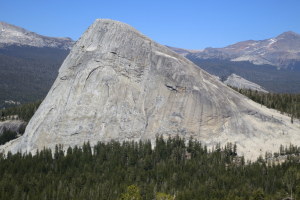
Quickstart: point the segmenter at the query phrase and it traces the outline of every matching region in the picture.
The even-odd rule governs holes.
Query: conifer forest
[[[223,147],[219,145],[212,149],[208,149],[199,142],[193,140],[185,141],[178,137],[166,139],[157,138],[154,149],[149,141],[143,142],[127,142],[121,143],[113,141],[109,143],[99,143],[92,148],[88,142],[81,147],[68,148],[65,152],[59,144],[53,153],[48,148],[38,152],[34,155],[17,153],[13,155],[10,153],[6,156],[1,155],[0,164],[0,199],[32,200],[49,199],[72,199],[76,200],[95,199],[109,199],[113,200],[140,199],[150,200],[155,199],[174,199],[178,200],[205,199],[222,199],[226,200],[241,199],[251,200],[274,199],[283,199],[287,197],[300,198],[300,148],[296,146],[282,147],[280,152],[276,153],[276,158],[285,157],[285,162],[279,164],[274,157],[270,160],[261,157],[255,162],[248,161],[236,154],[236,145],[229,143]]]

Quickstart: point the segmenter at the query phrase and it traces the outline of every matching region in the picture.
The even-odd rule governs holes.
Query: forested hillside
[[[29,121],[34,114],[35,112],[38,108],[42,101],[40,100],[38,101],[24,104],[12,107],[0,109],[0,121],[3,121],[12,118],[12,117],[18,119],[22,120],[26,122],[30,122]]]
[[[236,145],[228,144],[225,148],[216,147],[212,152],[200,143],[191,140],[187,142],[178,138],[164,140],[157,137],[155,149],[151,148],[151,142],[126,142],[121,144],[117,142],[99,143],[93,148],[87,143],[81,148],[70,148],[64,153],[58,145],[52,158],[52,152],[48,149],[38,152],[35,156],[18,154],[14,155],[8,154],[7,158],[1,157],[0,162],[0,199],[29,199],[33,200],[48,199],[72,199],[76,200],[87,199],[124,199],[142,199],[146,200],[163,199],[189,200],[194,199],[226,199],[230,200],[237,199],[249,200],[260,199],[282,199],[291,195],[296,198],[300,198],[300,171],[299,158],[300,148],[292,147],[287,157],[287,161],[280,165],[267,165],[261,157],[256,162],[250,163],[245,162],[243,158],[236,155]]]
[[[188,55],[187,54],[187,58],[189,59],[201,68],[214,75],[220,77],[222,81],[226,81],[227,77],[234,73],[244,78],[249,81],[253,82],[263,87],[268,91],[276,93],[300,93],[300,64],[299,62],[287,69],[283,69],[279,70],[275,67],[270,65],[255,65],[249,62],[236,62],[224,60],[210,59],[201,59]]]
[[[259,92],[255,91],[246,89],[242,89],[232,88],[234,89],[240,93],[248,97],[254,101],[263,105],[264,105],[269,108],[275,109],[281,112],[281,113],[285,113],[291,116],[291,121],[292,123],[294,118],[300,118],[300,94],[288,94],[268,93]]]
[[[23,121],[23,125],[18,129],[20,130],[14,131],[10,130],[4,127],[4,128],[0,133],[0,145],[4,144],[9,141],[15,139],[23,134],[27,125],[27,124],[41,103],[41,101],[36,101],[38,102],[28,103],[13,107],[0,109],[0,123],[1,121],[10,120],[19,120]]]
[[[8,104],[4,101],[11,101],[25,103],[36,101],[45,97],[58,74],[58,70],[66,56],[67,56],[70,51],[56,48],[41,48],[25,46],[10,46],[8,47],[0,48],[0,108],[12,106]]]

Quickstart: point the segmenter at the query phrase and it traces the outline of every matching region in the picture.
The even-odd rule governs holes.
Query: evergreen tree
[[[126,192],[121,194],[121,198],[120,196],[119,200],[141,200],[142,198],[141,196],[139,187],[138,187],[135,185],[130,185],[129,187],[128,185]]]

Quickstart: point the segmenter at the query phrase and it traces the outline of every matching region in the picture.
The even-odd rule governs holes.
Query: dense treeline
[[[186,142],[179,138],[165,140],[157,138],[156,145],[153,149],[150,142],[125,142],[121,144],[117,142],[99,143],[92,148],[88,143],[81,147],[68,148],[65,153],[59,145],[53,154],[48,148],[34,155],[8,154],[6,158],[0,157],[0,199],[38,199],[73,199],[77,200],[86,199],[110,199],[114,200],[119,199],[174,199],[178,200],[205,199],[232,199],[281,199],[291,195],[300,199],[300,173],[299,156],[288,157],[288,161],[280,165],[267,165],[262,158],[255,162],[245,164],[243,157],[236,157],[236,145],[230,144],[221,149],[219,145],[210,151],[200,143],[192,140]]]
[[[29,121],[41,103],[41,101],[36,101],[36,102],[24,104],[18,106],[2,109],[0,109],[0,121],[7,120],[5,119],[11,118],[15,119],[15,115],[17,119],[20,119],[26,122],[30,122]]]
[[[300,118],[300,94],[284,94],[270,93],[266,93],[255,91],[248,89],[240,89],[232,88],[238,91],[240,93],[248,97],[254,101],[261,104],[266,106],[266,107],[278,110],[283,113],[286,113],[290,115],[292,119],[295,118]]]

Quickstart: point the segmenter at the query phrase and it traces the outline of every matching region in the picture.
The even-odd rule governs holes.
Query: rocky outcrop
[[[23,134],[25,128],[27,124],[26,122],[19,120],[7,120],[5,121],[0,121],[0,134],[1,136],[3,132],[6,131],[14,132],[18,134]]]
[[[240,89],[248,89],[261,92],[268,93],[264,88],[257,84],[247,80],[233,73],[224,81],[225,84],[230,86],[233,87]]]
[[[183,57],[177,54],[166,47],[158,44],[140,33],[129,25],[115,21],[103,19],[95,21],[77,42],[59,70],[59,74],[47,96],[29,123],[23,136],[1,147],[2,150],[15,152],[20,151],[34,152],[45,147],[54,148],[57,143],[66,146],[82,145],[86,140],[93,144],[99,141],[149,140],[154,141],[156,136],[171,137],[178,135],[188,139],[192,137],[210,146],[218,143],[237,142],[239,154],[245,154],[247,158],[254,159],[261,153],[278,149],[280,144],[300,143],[300,127],[298,121],[291,124],[289,118],[255,103],[234,91]]]

